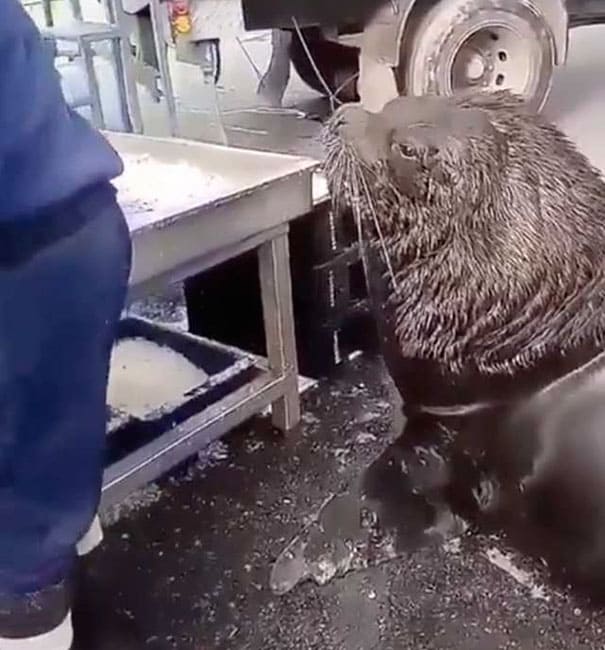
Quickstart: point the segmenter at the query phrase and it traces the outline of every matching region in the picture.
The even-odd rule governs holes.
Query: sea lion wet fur
[[[591,362],[520,403],[498,427],[491,463],[500,486],[499,493],[504,500],[498,504],[499,511],[507,516],[514,535],[533,536],[533,543],[541,557],[546,557],[552,565],[561,567],[564,577],[591,589],[598,586],[599,598],[603,597],[602,586],[605,568],[605,353]]]
[[[392,375],[404,361],[406,381],[394,376],[405,402],[407,390],[420,381],[428,362],[441,370],[421,398],[458,379],[469,388],[466,395],[475,398],[493,377],[503,377],[513,387],[526,372],[537,370],[522,393],[480,413],[443,420],[436,416],[433,434],[442,426],[453,433],[446,445],[460,445],[462,463],[473,454],[482,475],[497,475],[495,508],[508,502],[515,514],[560,531],[578,552],[573,561],[581,573],[588,574],[598,565],[605,573],[605,507],[602,498],[605,488],[605,366],[602,355],[605,333],[605,181],[565,135],[507,92],[450,97],[400,98],[388,104],[382,112],[373,116],[358,106],[344,106],[325,125],[325,170],[336,209],[349,208],[356,214],[375,314],[387,342],[385,359]],[[406,433],[406,465],[413,463],[421,442]],[[463,472],[449,471],[448,482],[456,473],[464,479],[474,472],[466,466]],[[468,451],[478,441],[478,453]]]
[[[433,361],[446,373],[457,375],[470,368],[483,375],[513,375],[519,370],[531,368],[550,355],[563,355],[586,344],[600,350],[605,336],[605,185],[600,175],[566,137],[542,117],[529,112],[521,101],[507,92],[449,97],[397,98],[377,114],[369,114],[357,105],[342,106],[328,122],[323,133],[326,150],[325,171],[336,206],[350,206],[359,217],[362,241],[386,263],[380,272],[388,285],[387,300],[392,316],[392,331],[402,358]]]

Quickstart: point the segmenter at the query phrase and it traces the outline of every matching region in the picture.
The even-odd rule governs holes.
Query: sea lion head
[[[476,106],[462,103],[455,98],[431,97],[401,97],[389,102],[380,113],[367,112],[360,104],[351,104],[340,107],[326,125],[323,138],[327,153],[325,168],[332,195],[345,204],[353,204],[364,180],[373,185],[379,182],[401,198],[420,203],[442,203],[450,207],[463,201],[481,200],[486,192],[485,184],[493,182],[506,154],[506,140],[490,119],[488,112]]]
[[[463,370],[512,375],[516,370],[534,368],[545,358],[558,358],[584,346],[600,346],[605,338],[605,273],[600,252],[605,244],[605,223],[600,215],[605,211],[605,182],[565,135],[509,92],[397,98],[374,115],[358,105],[341,106],[327,122],[322,136],[325,148],[324,168],[336,213],[352,212],[360,240],[371,299],[380,308],[379,321],[390,339],[396,339],[401,358],[434,362],[447,373],[460,374]]]

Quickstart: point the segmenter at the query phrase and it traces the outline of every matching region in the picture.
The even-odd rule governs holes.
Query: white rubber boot
[[[71,618],[71,614],[69,614],[59,626],[47,633],[34,637],[22,639],[0,639],[0,650],[71,650],[73,639],[73,631]]]
[[[73,639],[73,631],[70,612],[60,625],[54,629],[44,634],[23,639],[6,639],[0,638],[0,650],[71,650]],[[99,517],[95,516],[90,528],[77,544],[76,550],[79,557],[87,555],[97,548],[103,542],[103,532]]]
[[[103,542],[103,532],[99,517],[96,515],[89,529],[79,542],[76,548],[78,557],[82,557],[87,555],[97,548]]]

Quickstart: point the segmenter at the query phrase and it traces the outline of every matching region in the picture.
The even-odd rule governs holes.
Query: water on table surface
[[[233,190],[233,186],[224,176],[206,171],[186,161],[167,163],[146,154],[141,155],[125,153],[121,154],[124,164],[124,173],[113,182],[118,192],[118,201],[130,220],[135,217],[142,218],[147,213],[155,213],[165,216],[178,212],[185,208],[203,205],[218,199]]]
[[[142,338],[118,340],[113,350],[108,390],[108,403],[111,410],[117,414],[123,414],[143,420],[158,410],[178,406],[187,395],[207,382],[208,376],[205,371],[192,363],[186,357],[170,348]]]

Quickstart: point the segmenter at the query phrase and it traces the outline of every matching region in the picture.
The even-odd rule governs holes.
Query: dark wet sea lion
[[[375,116],[352,104],[338,110],[325,126],[325,170],[336,209],[349,209],[357,216],[369,290],[381,338],[385,362],[403,398],[408,419],[400,451],[414,481],[437,507],[444,498],[459,511],[500,504],[483,478],[495,472],[512,496],[513,509],[538,519],[550,508],[550,522],[579,522],[570,516],[575,504],[585,503],[587,526],[574,526],[574,536],[587,543],[581,555],[587,559],[598,541],[605,539],[605,509],[594,495],[605,471],[600,432],[605,430],[605,409],[599,405],[600,387],[578,394],[566,379],[556,401],[539,399],[540,391],[594,360],[605,348],[605,185],[599,173],[563,134],[507,92],[490,95],[396,99]],[[434,471],[424,457],[437,453],[447,461]],[[565,462],[573,457],[573,471]]]
[[[356,105],[342,106],[328,122],[323,135],[327,151],[325,170],[336,206],[352,208],[357,216],[364,248],[368,285],[382,341],[385,361],[409,409],[415,406],[442,407],[483,404],[524,397],[594,357],[604,347],[605,329],[605,183],[588,161],[559,130],[525,109],[521,101],[506,92],[452,97],[398,98],[375,115]]]
[[[605,576],[605,354],[601,354],[588,364],[569,374],[518,404],[498,426],[489,462],[498,481],[503,502],[498,504],[500,512],[505,512],[509,522],[509,532],[516,537],[527,537],[528,531],[533,537],[532,544],[540,555],[549,559],[551,566],[560,568],[566,579],[590,588],[593,596],[604,597],[603,580]]]

